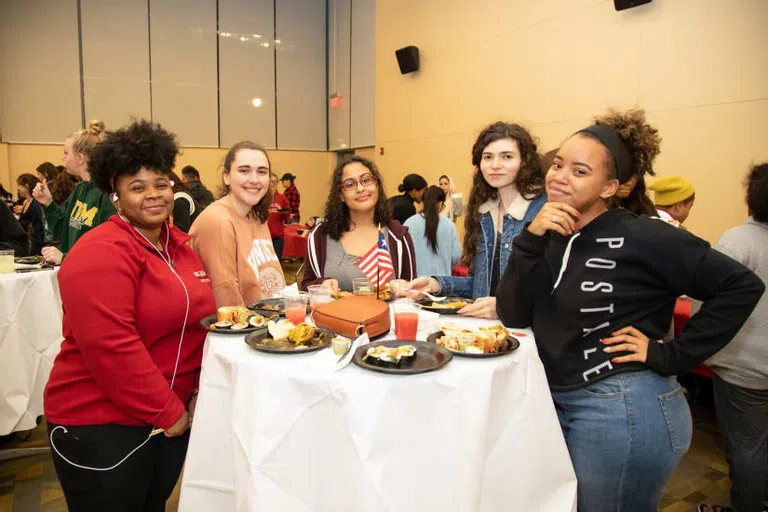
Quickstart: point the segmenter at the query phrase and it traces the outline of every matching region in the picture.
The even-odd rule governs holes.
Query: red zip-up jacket
[[[58,275],[63,308],[63,340],[44,392],[44,413],[50,422],[67,426],[113,424],[132,425],[150,425],[161,428],[171,427],[182,414],[193,390],[197,388],[206,331],[197,325],[201,318],[217,311],[210,282],[199,256],[186,244],[190,237],[175,227],[161,232],[160,240],[172,259],[175,269],[187,288],[190,304],[173,391],[169,386],[174,370],[186,308],[184,288],[154,247],[127,222],[115,214],[109,220],[82,236],[69,253]]]

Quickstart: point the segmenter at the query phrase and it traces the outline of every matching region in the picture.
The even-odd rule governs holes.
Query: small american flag
[[[369,280],[380,288],[394,276],[394,271],[392,261],[385,242],[384,234],[379,230],[378,237],[378,243],[373,247],[358,261],[358,265]]]

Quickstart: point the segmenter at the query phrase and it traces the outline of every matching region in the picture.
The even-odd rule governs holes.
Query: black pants
[[[169,439],[159,433],[116,468],[109,471],[95,471],[74,467],[61,458],[52,447],[53,462],[64,493],[70,512],[89,511],[159,511],[165,511],[165,503],[173,491],[180,474],[187,450],[189,435],[188,430],[184,435]],[[117,463],[147,438],[152,427],[137,427],[110,424],[106,425],[66,427],[66,433],[59,429],[52,434],[55,447],[64,457],[79,465],[101,468],[109,467]],[[57,425],[48,423],[49,441],[51,433]]]
[[[284,244],[284,238],[272,238],[273,244],[274,249],[277,256],[278,260],[282,259],[282,255]]]
[[[738,512],[762,512],[768,484],[768,390],[755,390],[730,384],[714,374],[713,381],[713,391],[718,423],[726,441],[726,453],[730,468],[730,477],[732,482],[731,497],[733,508]]]

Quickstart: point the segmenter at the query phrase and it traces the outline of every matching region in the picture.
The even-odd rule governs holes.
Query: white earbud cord
[[[146,238],[146,236],[134,227],[137,233],[141,235],[156,251],[174,275],[180,282],[185,293],[186,303],[186,310],[179,343],[173,374],[170,385],[171,390],[173,388],[178,367],[190,305],[190,301],[188,291],[183,281],[173,267],[172,261],[168,249],[170,233],[168,228],[165,246],[165,251],[168,255],[167,259],[159,249]],[[144,441],[131,451],[122,459],[111,467],[99,468],[81,465],[71,461],[60,452],[55,445],[53,438],[53,433],[60,429],[65,433],[69,431],[63,426],[57,426],[50,432],[50,444],[54,451],[67,463],[77,468],[95,471],[109,471],[118,467],[148,442],[152,436],[152,430]],[[128,222],[121,214],[122,219]]]

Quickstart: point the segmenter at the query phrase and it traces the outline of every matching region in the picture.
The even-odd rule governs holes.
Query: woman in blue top
[[[445,207],[446,194],[440,187],[430,186],[423,192],[423,208],[422,212],[408,218],[405,223],[413,239],[416,259],[417,276],[445,275],[450,274],[453,267],[459,263],[461,255],[461,251],[455,226],[451,220],[441,215],[442,211]]]
[[[472,149],[472,162],[475,169],[465,220],[465,233],[461,263],[470,268],[468,277],[442,276],[420,277],[404,286],[404,290],[423,291],[446,295],[472,298],[476,301],[458,312],[463,315],[485,318],[497,318],[495,297],[497,284],[506,267],[512,248],[512,241],[537,214],[547,200],[544,191],[544,175],[536,144],[531,135],[520,125],[501,122],[495,122],[484,129],[479,135]]]

